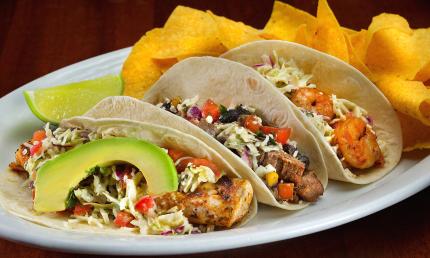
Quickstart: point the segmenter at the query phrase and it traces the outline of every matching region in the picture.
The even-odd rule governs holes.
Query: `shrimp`
[[[312,88],[301,88],[294,91],[292,95],[291,100],[294,104],[305,109],[309,111],[315,112],[331,120],[335,115],[333,108],[333,104],[332,100],[330,96],[316,89]]]
[[[377,142],[377,138],[375,134],[366,123],[360,118],[352,116],[348,116],[345,120],[341,120],[335,124],[335,129],[334,133],[335,137],[334,141],[338,144],[339,150],[343,156],[346,163],[355,168],[363,169],[371,167],[376,164],[383,165],[384,159],[380,148]]]

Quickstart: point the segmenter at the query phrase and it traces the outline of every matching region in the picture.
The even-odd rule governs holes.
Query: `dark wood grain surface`
[[[218,14],[261,28],[268,19],[272,6],[272,1],[255,0],[231,1],[200,1],[112,0],[108,1],[86,0],[64,0],[14,1],[0,0],[0,96],[3,96],[26,83],[43,75],[70,64],[107,52],[130,46],[146,31],[154,27],[161,26],[175,6],[180,4],[202,9],[209,9]],[[412,197],[382,211],[359,220],[339,227],[299,238],[263,245],[201,255],[183,256],[178,257],[265,257],[398,257],[430,257],[430,187]],[[329,0],[334,12],[343,26],[355,29],[366,28],[374,15],[384,12],[397,13],[407,18],[412,28],[423,27],[430,27],[430,0],[402,0],[390,1],[358,0]],[[0,257],[28,258],[37,257],[76,257],[76,255],[54,252],[14,243],[0,239]],[[315,14],[317,0],[288,1],[293,5]],[[416,153],[408,155],[421,156],[427,153]]]

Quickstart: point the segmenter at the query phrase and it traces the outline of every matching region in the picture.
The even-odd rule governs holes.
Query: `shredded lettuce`
[[[301,110],[318,130],[325,139],[327,142],[331,142],[334,136],[334,129],[330,126],[328,122],[324,120],[324,117],[314,112],[310,112],[303,109],[301,109]]]
[[[214,172],[208,167],[206,166],[201,166],[193,167],[193,165],[189,164],[184,171],[180,174],[179,179],[180,183],[179,184],[180,191],[185,193],[190,192],[194,192],[198,186],[202,183],[210,182],[211,183],[216,183],[216,180]]]
[[[264,153],[271,151],[278,151],[282,150],[282,145],[273,140],[273,135],[266,135],[264,139],[260,139],[257,135],[246,128],[239,125],[236,121],[231,123],[221,124],[216,124],[217,129],[221,132],[216,136],[218,140],[224,140],[224,144],[227,148],[235,150],[241,156],[245,153],[251,157],[252,166],[254,170],[258,168],[258,158],[260,155],[260,151]]]
[[[334,95],[332,95],[333,109],[336,115],[336,118],[343,119],[345,119],[347,114],[351,114],[351,113],[356,117],[360,117],[365,118],[366,115],[367,117],[367,111],[356,104],[348,100],[344,99],[338,98]]]
[[[315,84],[309,82],[313,75],[306,74],[300,69],[292,59],[288,61],[281,57],[278,56],[275,50],[272,57],[270,57],[267,55],[263,55],[262,58],[263,64],[255,66],[257,71],[261,74],[280,90],[283,93],[290,93],[295,89],[307,87],[308,88],[316,88]]]

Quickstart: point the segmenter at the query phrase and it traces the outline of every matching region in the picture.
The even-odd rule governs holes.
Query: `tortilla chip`
[[[263,39],[259,36],[260,32],[256,29],[241,22],[237,22],[214,14],[210,11],[206,11],[213,19],[218,29],[218,36],[221,42],[227,49],[231,49],[245,43],[258,40],[262,40]]]
[[[327,0],[319,0],[318,4],[317,15],[317,28],[315,34],[313,38],[312,47],[316,49],[339,58],[345,61],[345,62],[349,62],[348,48],[346,42],[345,37],[341,28],[327,2]]]
[[[421,66],[419,62],[419,54],[416,49],[414,42],[411,36],[397,29],[389,28],[382,29],[373,34],[373,36],[367,50],[366,59],[366,63],[372,72],[379,75],[390,75],[405,79],[413,79]]]
[[[421,75],[418,75],[421,77],[423,73],[425,73],[426,70],[430,69],[430,67],[428,68],[430,61],[430,28],[426,28],[428,29],[418,29],[414,30],[412,36],[415,46],[418,50],[419,54],[420,66],[421,66],[420,71]],[[430,79],[430,78],[427,78],[427,80]]]
[[[430,91],[421,81],[409,81],[393,76],[382,76],[377,82],[378,86],[394,107],[396,109],[401,112],[421,121],[424,125],[430,125]]]
[[[342,31],[347,35],[352,35],[358,33],[358,31],[348,28],[344,27],[341,27]]]
[[[315,17],[310,14],[285,3],[279,1],[275,1],[274,4],[271,16],[265,27],[263,31],[269,35],[273,35],[279,39],[292,41],[295,39],[297,30],[302,24],[306,24],[308,28],[316,26],[316,21]]]
[[[281,39],[276,36],[275,35],[263,32],[259,34],[259,38],[260,37],[267,40],[279,40]]]
[[[209,55],[219,55],[227,50],[218,38],[218,30],[215,23],[210,15],[202,11],[182,6],[177,6],[168,19],[163,29],[154,29],[150,31],[136,43],[124,64],[122,72],[125,87],[124,94],[138,98],[143,97],[144,92],[158,79],[160,75],[180,60],[190,56]]]
[[[430,80],[430,61],[425,65],[421,69],[416,75],[414,80],[420,81],[424,83],[425,85],[429,86]]]
[[[173,11],[164,25],[164,28],[168,30],[188,30],[187,33],[191,35],[198,35],[201,31],[205,30],[209,33],[216,33],[216,28],[212,27],[215,25],[212,19],[206,12],[199,10],[179,5]],[[189,26],[195,26],[190,28]]]
[[[359,56],[357,48],[354,48],[350,39],[351,39],[352,35],[345,35],[345,39],[348,47],[349,59],[350,64],[360,71],[361,72],[367,77],[371,80],[372,80],[373,76],[372,72],[370,70],[364,63]]]
[[[430,127],[423,124],[419,121],[409,116],[399,112],[397,112],[402,129],[404,151],[410,151],[418,149],[430,149]]]
[[[178,58],[174,57],[170,58],[162,58],[164,59],[151,58],[152,60],[158,67],[161,71],[163,73],[165,73],[168,69],[179,61]]]
[[[360,60],[364,63],[366,58],[367,49],[368,43],[368,31],[366,30],[361,30],[361,31],[349,34],[347,36],[355,53]]]
[[[124,84],[124,95],[126,95],[138,98],[142,98],[146,90],[158,79],[161,74],[161,70],[153,63],[150,57],[153,52],[157,50],[159,47],[150,41],[152,40],[145,35],[134,45],[131,52],[126,60],[123,65],[121,74]],[[159,29],[155,29],[151,31],[161,30]]]
[[[407,34],[411,35],[412,31],[406,19],[399,15],[393,14],[383,13],[379,15],[374,17],[373,17],[372,21],[368,28],[369,33],[370,37],[374,33],[380,30],[390,28],[394,28],[399,30]]]
[[[312,32],[309,31],[307,24],[303,24],[298,27],[295,37],[294,42],[311,47],[312,41]]]
[[[159,59],[165,59],[180,58],[194,56],[195,53],[204,54],[211,54],[215,53],[218,55],[226,51],[225,47],[221,43],[218,37],[218,31],[212,18],[206,13],[202,11],[178,5],[169,17],[165,24],[164,29],[158,35],[154,35],[157,39],[153,39],[160,44],[165,46],[156,53],[153,53],[152,57]]]

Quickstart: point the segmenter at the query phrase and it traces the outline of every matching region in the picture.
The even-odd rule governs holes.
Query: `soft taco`
[[[4,209],[29,221],[57,229],[118,234],[165,235],[180,235],[226,229],[242,225],[248,221],[256,214],[257,204],[250,182],[240,177],[221,155],[196,138],[164,126],[122,119],[96,119],[84,117],[77,117],[62,122],[58,127],[47,124],[44,128],[35,132],[30,140],[20,145],[16,153],[16,160],[10,164],[11,170],[1,173],[0,188],[0,203]]]
[[[94,117],[111,116],[143,121],[148,121],[169,126],[197,137],[216,150],[245,178],[250,180],[259,201],[269,205],[289,210],[301,209],[318,200],[327,184],[327,173],[319,147],[315,139],[296,117],[291,109],[283,100],[283,96],[273,88],[253,70],[240,64],[222,59],[207,57],[190,58],[175,65],[159,79],[146,94],[144,100],[155,106],[127,97],[112,97],[104,100],[85,115]]]
[[[295,43],[274,40],[251,43],[231,50],[221,57],[242,63],[253,68],[285,95],[285,101],[292,105],[295,112],[308,130],[317,137],[326,162],[329,178],[359,184],[366,184],[378,180],[392,170],[400,160],[402,145],[401,128],[397,117],[391,105],[381,92],[362,74],[356,69],[342,61],[328,55]]]

